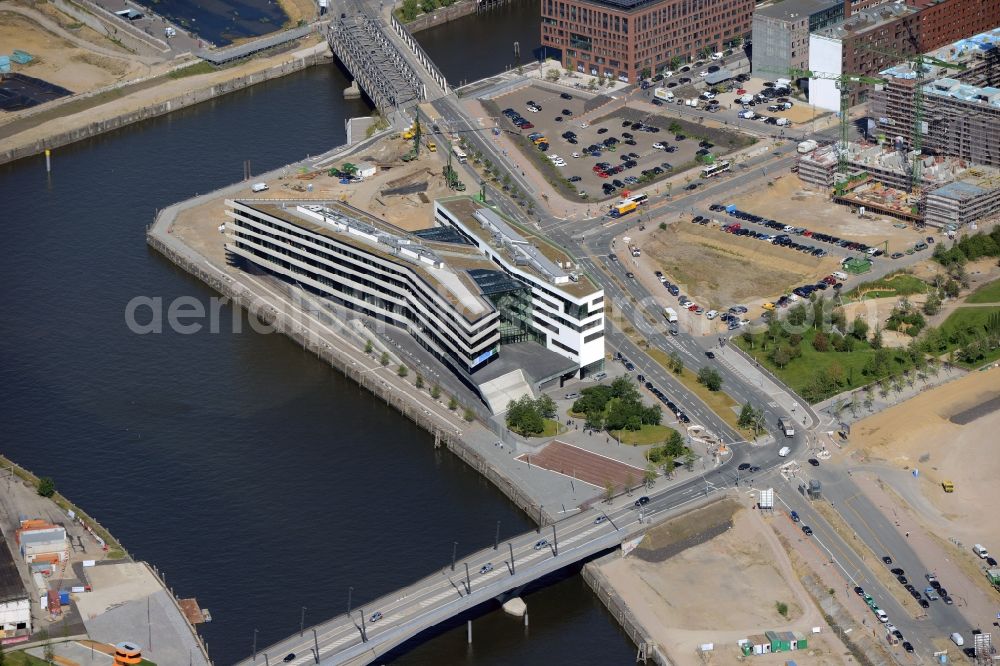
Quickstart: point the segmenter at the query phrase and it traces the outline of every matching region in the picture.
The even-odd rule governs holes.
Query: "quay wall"
[[[128,111],[106,119],[85,123],[73,128],[53,134],[39,140],[0,151],[0,164],[43,153],[45,149],[52,149],[117,129],[130,124],[150,119],[233,92],[296,72],[316,64],[327,62],[332,58],[325,43],[308,51],[261,71],[239,76],[220,83],[192,90],[164,101]]]
[[[460,0],[451,6],[439,8],[428,14],[421,15],[412,21],[403,24],[410,33],[416,33],[421,31],[477,12],[477,4],[476,0]]]
[[[410,396],[397,390],[392,390],[376,378],[352,364],[351,351],[327,345],[305,332],[288,318],[281,315],[251,292],[237,288],[217,272],[210,270],[204,257],[189,257],[169,245],[162,237],[158,227],[162,220],[162,213],[157,223],[152,226],[147,234],[147,244],[178,266],[230,300],[233,305],[242,308],[278,333],[284,334],[321,359],[435,437],[435,445],[442,445],[496,486],[506,497],[536,522],[541,514],[543,524],[555,522],[555,518],[547,512],[506,473],[492,464],[456,433],[442,429],[420,406],[411,401]],[[361,350],[355,350],[356,355],[364,354]]]

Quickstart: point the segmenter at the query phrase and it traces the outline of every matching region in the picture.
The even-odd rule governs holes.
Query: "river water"
[[[196,596],[215,618],[201,629],[215,663],[228,664],[249,654],[254,628],[261,646],[297,630],[303,605],[308,625],[344,611],[351,585],[355,607],[444,566],[457,539],[461,555],[491,542],[497,519],[506,535],[530,529],[532,523],[491,485],[447,452],[433,450],[431,437],[283,337],[253,333],[242,314],[223,306],[219,333],[135,335],[126,328],[124,311],[136,296],[162,299],[164,310],[175,298],[193,296],[206,304],[216,294],[145,246],[143,233],[159,207],[240,179],[244,159],[259,173],[342,143],[344,118],[369,113],[360,101],[343,101],[344,78],[334,66],[320,66],[55,151],[51,178],[38,157],[0,167],[6,251],[0,270],[7,315],[0,320],[0,395],[6,416],[3,451],[24,466],[55,479],[59,489],[106,525],[136,557],[157,564],[179,596]],[[496,610],[476,619],[474,645],[466,646],[464,625],[446,629],[394,659],[401,664],[626,663],[634,649],[577,574],[527,595],[531,632]]]

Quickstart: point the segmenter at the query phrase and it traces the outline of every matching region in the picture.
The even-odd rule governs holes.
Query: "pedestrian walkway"
[[[780,407],[791,414],[797,421],[809,428],[817,426],[819,422],[808,405],[798,400],[796,395],[774,381],[770,375],[756,363],[743,354],[730,343],[715,352],[716,358],[740,376],[749,384],[758,388],[766,393],[771,399],[770,407]]]

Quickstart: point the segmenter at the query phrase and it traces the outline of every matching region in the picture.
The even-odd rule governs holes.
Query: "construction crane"
[[[845,175],[849,169],[848,154],[850,120],[849,116],[851,87],[856,85],[875,84],[881,84],[885,83],[884,79],[858,74],[835,74],[796,69],[792,69],[787,71],[792,80],[803,78],[831,80],[835,81],[840,93],[840,145],[838,149],[838,172]]]
[[[922,82],[926,66],[930,65],[948,69],[966,70],[965,63],[952,63],[920,53],[916,39],[911,35],[911,42],[914,46],[916,53],[910,54],[892,51],[864,45],[858,45],[868,51],[893,58],[900,62],[906,62],[910,64],[915,74],[913,93],[913,125],[911,135],[910,147],[914,154],[913,163],[909,170],[909,176],[911,193],[917,192],[920,187],[920,178],[922,147],[922,138],[925,133],[924,125],[923,88]]]

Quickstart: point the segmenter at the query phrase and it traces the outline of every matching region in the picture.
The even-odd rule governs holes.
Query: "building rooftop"
[[[963,201],[977,197],[988,191],[969,182],[961,181],[957,181],[945,185],[933,191],[934,195],[958,201]]]
[[[850,36],[859,35],[905,16],[916,14],[919,10],[911,6],[899,3],[890,3],[859,12],[846,19],[828,27],[818,30],[812,34],[833,39],[843,39]]]
[[[0,532],[0,603],[19,599],[23,599],[28,597],[24,584],[20,576],[5,537]]]
[[[439,204],[460,220],[467,229],[492,247],[500,247],[511,261],[549,285],[574,297],[582,297],[598,291],[598,287],[582,271],[568,254],[545,239],[512,222],[467,196],[456,196],[437,200]]]
[[[1000,28],[994,28],[993,30],[969,37],[939,48],[927,54],[937,59],[952,63],[963,63],[973,59],[981,57],[994,50],[1000,48]]]
[[[923,86],[924,93],[934,95],[945,96],[967,102],[986,105],[1000,110],[1000,88],[992,87],[979,87],[963,83],[955,79],[943,78],[931,82]]]
[[[587,4],[591,4],[595,6],[613,10],[625,11],[626,12],[636,10],[665,1],[663,0],[585,0]]]
[[[465,271],[474,268],[494,268],[493,264],[471,246],[423,241],[415,236],[365,214],[361,211],[336,203],[319,203],[315,201],[288,201],[269,203],[241,200],[240,203],[314,232],[354,246],[363,251],[375,254],[395,263],[405,265],[426,280],[438,294],[460,309],[469,321],[475,321],[495,310],[481,294],[476,284]]]
[[[771,4],[759,6],[754,9],[754,15],[787,21],[792,19],[805,18],[811,15],[843,4],[842,0],[785,0]]]

